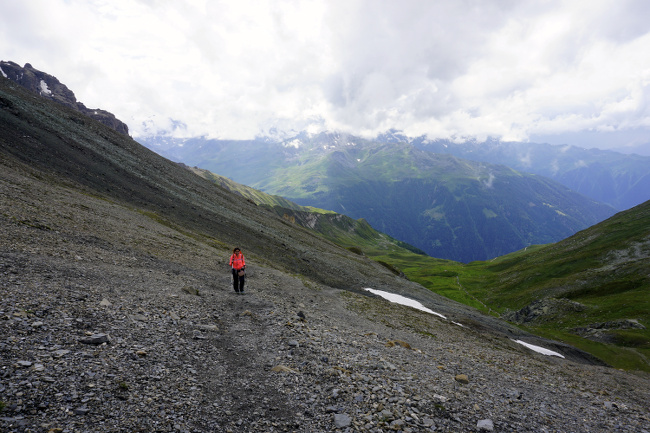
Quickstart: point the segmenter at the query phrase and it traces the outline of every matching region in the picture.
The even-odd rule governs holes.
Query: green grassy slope
[[[489,314],[500,314],[511,320],[515,320],[513,312],[520,311],[519,320],[520,326],[536,334],[564,341],[591,353],[612,365],[620,368],[650,371],[650,256],[650,202],[646,202],[555,244],[535,246],[485,262],[464,264],[425,257],[411,257],[377,252],[375,257],[389,262],[401,270],[410,278],[438,293],[478,308]]]
[[[299,205],[284,198],[276,195],[267,194],[263,192],[236,182],[224,176],[219,175],[207,170],[195,167],[186,167],[191,171],[233,192],[237,193],[243,197],[259,205],[266,205],[272,207],[277,206],[288,209],[299,210],[303,210],[307,211],[311,209],[317,212],[329,212],[326,211]]]
[[[203,169],[186,167],[191,171],[204,177],[258,205],[266,207],[281,217],[290,222],[312,230],[330,241],[359,253],[363,250],[374,251],[391,251],[399,255],[425,255],[424,252],[406,243],[397,240],[376,230],[366,221],[362,219],[356,220],[338,213],[309,206],[302,206],[276,195],[271,195],[231,180],[225,177]]]
[[[541,334],[563,339],[621,367],[650,369],[650,251],[650,202],[646,202],[579,233],[561,242],[534,250],[506,256],[484,265],[486,271],[482,278],[467,281],[475,295],[500,309],[519,310],[535,300],[548,298],[565,299],[578,303],[580,311],[540,318],[526,324],[529,328]]]

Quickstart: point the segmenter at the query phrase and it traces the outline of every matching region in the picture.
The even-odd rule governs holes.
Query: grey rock
[[[108,343],[110,340],[107,334],[101,333],[97,333],[99,334],[94,334],[88,337],[82,338],[79,341],[84,344],[93,345],[100,345],[104,343]]]
[[[198,296],[200,296],[200,290],[192,286],[185,286],[181,289],[185,292],[191,295]]]
[[[482,431],[493,431],[494,429],[494,425],[492,420],[490,419],[484,419],[477,422],[477,428]]]
[[[527,323],[546,322],[554,320],[560,315],[569,312],[581,312],[587,310],[586,306],[577,302],[563,298],[559,299],[553,298],[544,298],[546,299],[537,300],[518,311],[510,311],[506,312],[501,316],[506,320],[518,323]]]
[[[90,411],[90,409],[86,407],[78,407],[73,410],[74,414],[79,415],[85,415],[89,413]]]
[[[112,304],[108,299],[104,298],[100,303],[99,305],[104,307],[108,307],[112,306]]]
[[[113,114],[101,109],[89,109],[82,103],[77,101],[74,93],[53,76],[33,68],[31,64],[27,63],[22,67],[15,63],[2,61],[0,64],[7,77],[34,93],[81,112],[90,117],[95,119],[120,133],[128,136],[128,126],[123,122],[117,119]],[[49,92],[45,92],[41,83],[45,83]]]
[[[60,349],[55,351],[52,354],[54,358],[60,358],[70,353],[70,350]]]
[[[344,428],[349,427],[352,423],[350,416],[344,413],[338,414],[334,414],[334,423],[336,428]]]

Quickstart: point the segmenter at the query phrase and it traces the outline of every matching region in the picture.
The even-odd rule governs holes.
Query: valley
[[[271,194],[281,196],[296,203],[342,213],[354,219],[364,218],[376,229],[413,246],[434,257],[464,262],[491,259],[532,245],[559,241],[614,214],[614,208],[586,198],[546,178],[517,172],[504,166],[476,162],[420,150],[409,144],[383,144],[341,134],[323,134],[312,137],[305,135],[280,143],[271,143],[266,140],[238,142],[221,142],[213,140],[187,140],[180,146],[169,142],[158,145],[155,138],[145,141],[148,147],[185,164],[202,168]]]

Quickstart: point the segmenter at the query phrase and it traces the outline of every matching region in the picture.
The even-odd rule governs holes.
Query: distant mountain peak
[[[129,135],[128,126],[123,122],[116,118],[112,113],[98,108],[94,109],[87,108],[84,104],[78,101],[72,91],[55,77],[51,75],[36,69],[28,62],[22,67],[14,62],[10,61],[0,61],[0,73],[3,77],[15,82],[34,93],[76,110],[94,119],[124,135]]]

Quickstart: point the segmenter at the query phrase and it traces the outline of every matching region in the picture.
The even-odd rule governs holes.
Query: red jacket
[[[245,265],[245,260],[243,254],[240,252],[238,255],[232,254],[229,261],[229,265],[234,269],[238,270],[244,267]]]

